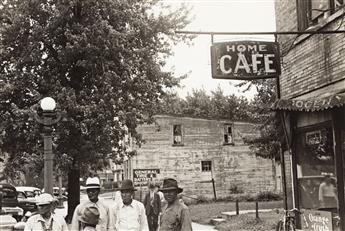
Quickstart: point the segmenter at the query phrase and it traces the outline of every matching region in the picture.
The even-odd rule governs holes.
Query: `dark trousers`
[[[150,231],[157,231],[158,225],[158,215],[153,214],[153,212],[149,213],[151,214],[147,214],[147,219],[149,230]]]

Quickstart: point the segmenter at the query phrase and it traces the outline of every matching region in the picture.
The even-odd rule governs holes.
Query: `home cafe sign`
[[[236,41],[234,42],[230,42],[214,43],[211,47],[211,55],[212,77],[220,79],[233,79],[244,80],[268,78],[272,78],[277,77],[280,73],[280,63],[278,43],[274,42],[252,41]]]

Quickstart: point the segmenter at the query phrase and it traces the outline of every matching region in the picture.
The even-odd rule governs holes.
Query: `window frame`
[[[299,31],[303,31],[306,30],[312,26],[315,26],[321,24],[327,18],[334,14],[339,10],[340,10],[345,3],[345,1],[343,0],[325,0],[326,2],[326,6],[318,13],[317,9],[312,7],[313,0],[296,0],[297,19],[298,29]]]
[[[332,125],[330,121],[326,121],[317,124],[309,125],[297,128],[295,134],[294,138],[296,161],[296,165],[298,164],[300,169],[297,171],[296,180],[296,184],[298,196],[298,202],[300,207],[304,209],[319,209],[319,204],[318,197],[312,196],[308,195],[306,196],[303,190],[303,182],[307,179],[313,179],[310,181],[321,181],[323,174],[333,174],[333,177],[336,176],[336,165],[335,161],[334,150],[331,151],[333,160],[331,165],[326,165],[325,162],[321,163],[318,165],[313,165],[313,171],[321,170],[319,174],[311,173],[310,169],[307,168],[307,159],[309,164],[312,158],[306,158],[301,155],[301,153],[307,153],[308,148],[312,145],[317,145],[319,142],[307,142],[313,139],[313,134],[317,134],[328,130],[329,136],[332,140],[327,143],[329,143],[328,147],[335,148],[331,145],[334,143],[334,138],[332,132]],[[313,201],[312,205],[308,202]],[[319,188],[317,187],[317,193]],[[310,200],[311,197],[314,200]],[[334,185],[337,187],[337,184]]]
[[[173,124],[172,127],[172,146],[184,146],[183,132],[183,128],[182,124]],[[179,134],[175,134],[175,128],[176,126],[180,126],[180,135]],[[176,138],[174,137],[179,137],[178,136],[182,137],[180,139],[182,140],[179,142],[174,139]]]
[[[212,172],[212,160],[202,160],[200,164],[201,164],[201,172],[208,173],[208,172]]]
[[[233,133],[234,129],[233,130],[234,126],[232,123],[226,123],[224,124],[223,125],[223,145],[234,145],[234,131]],[[228,138],[231,133],[231,139],[230,141],[226,141],[226,134]],[[229,127],[231,128],[231,132],[230,134],[229,131]]]

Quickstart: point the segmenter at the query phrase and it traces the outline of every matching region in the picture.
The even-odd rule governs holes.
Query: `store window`
[[[182,138],[182,125],[180,124],[177,124],[173,125],[173,145],[179,146],[177,145],[183,145]]]
[[[212,161],[201,161],[201,171],[204,172],[211,172],[212,168]]]
[[[338,11],[343,6],[344,0],[297,0],[297,8],[298,22],[298,26],[299,30],[304,30],[311,26],[315,25],[322,22],[328,17]]]
[[[317,127],[301,130],[297,133],[296,140],[297,168],[298,185],[299,193],[300,207],[304,209],[316,209],[333,212],[337,212],[337,197],[336,184],[335,169],[333,145],[333,135],[331,126],[324,126],[322,127]]]
[[[231,144],[233,144],[233,126],[230,124],[225,124],[224,127],[224,142],[223,140],[224,145]]]

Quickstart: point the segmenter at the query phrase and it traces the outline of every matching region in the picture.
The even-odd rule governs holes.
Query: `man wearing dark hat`
[[[143,204],[137,200],[133,199],[134,195],[135,189],[131,180],[127,179],[122,182],[120,189],[122,200],[122,202],[115,204],[111,211],[111,217],[110,215],[111,222],[114,226],[109,228],[110,230],[123,231],[139,231],[148,230],[145,209]]]
[[[160,222],[160,231],[192,231],[191,218],[190,213],[188,208],[185,204],[180,202],[177,195],[183,191],[183,188],[179,188],[176,179],[168,178],[163,180],[163,188],[159,191],[162,191],[167,202],[167,207],[163,210]]]
[[[150,183],[148,189],[149,187],[149,191],[145,196],[143,204],[144,204],[149,228],[149,231],[156,231],[158,227],[158,220],[161,210],[161,201],[159,196],[155,191],[155,185],[152,183]]]
[[[81,223],[81,227],[83,231],[96,231],[96,225],[98,224],[100,215],[97,207],[93,206],[92,206],[84,208],[84,209],[81,216],[80,215],[79,220]]]
[[[72,221],[71,226],[71,230],[76,231],[82,230],[82,228],[80,220],[85,210],[85,208],[94,206],[98,209],[99,213],[99,220],[97,225],[96,226],[96,230],[99,231],[107,231],[112,229],[108,228],[111,226],[110,221],[110,217],[109,208],[107,204],[102,200],[100,200],[98,196],[100,191],[100,182],[98,178],[96,177],[91,177],[86,180],[86,191],[88,196],[88,200],[85,202],[77,206],[74,212]]]

